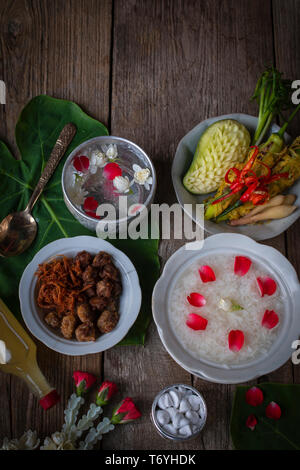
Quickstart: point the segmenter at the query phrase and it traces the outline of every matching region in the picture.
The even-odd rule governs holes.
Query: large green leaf
[[[65,155],[33,210],[33,215],[38,223],[38,234],[32,246],[24,253],[15,257],[6,259],[0,258],[0,295],[15,315],[20,315],[18,296],[18,284],[23,271],[32,258],[43,246],[56,239],[81,235],[94,235],[94,233],[82,227],[67,209],[63,201],[61,186],[61,174],[64,162],[68,154],[78,145],[84,141],[93,137],[108,134],[106,127],[83,112],[75,103],[42,95],[32,99],[22,112],[16,127],[16,140],[22,158],[18,161],[14,158],[5,144],[0,141],[0,221],[10,212],[24,209],[63,126],[69,122],[73,122],[77,128],[77,132]],[[146,330],[151,318],[151,291],[159,273],[159,265],[157,253],[158,240],[114,240],[114,245],[126,253],[132,260],[138,272],[143,292],[143,306],[137,321],[123,342],[125,344],[143,344]]]
[[[264,398],[262,405],[255,407],[246,404],[245,395],[249,387],[243,386],[238,386],[236,390],[232,412],[231,421],[231,436],[235,448],[239,450],[300,450],[300,408],[299,404],[300,400],[300,385],[267,383],[263,383],[258,385],[263,392]],[[265,412],[266,406],[272,401],[276,402],[281,408],[282,414],[280,420],[274,420],[266,417]],[[246,427],[245,423],[249,414],[254,414],[259,422],[253,431]]]

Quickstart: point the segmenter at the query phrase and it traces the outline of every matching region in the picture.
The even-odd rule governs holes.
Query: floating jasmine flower
[[[113,181],[113,185],[115,188],[119,193],[126,193],[130,191],[130,184],[129,179],[126,175],[125,177],[121,176],[116,176]]]
[[[101,168],[105,166],[108,160],[107,156],[105,154],[98,150],[94,150],[91,155],[90,166],[90,173],[94,174],[96,173],[98,168]]]
[[[108,145],[104,145],[102,146],[102,150],[109,159],[112,160],[116,159],[118,155],[117,146],[116,144],[112,144]]]
[[[153,181],[150,170],[148,168],[142,169],[139,165],[135,164],[132,167],[134,171],[134,180],[137,184],[142,185],[144,185],[145,189],[149,190],[151,185]]]

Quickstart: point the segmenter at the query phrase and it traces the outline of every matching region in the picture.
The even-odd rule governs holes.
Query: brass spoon
[[[62,130],[57,140],[46,165],[42,174],[34,190],[24,211],[12,213],[5,217],[0,224],[0,256],[7,257],[18,255],[25,251],[32,243],[36,236],[37,230],[37,223],[30,213],[52,175],[65,152],[72,140],[76,132],[76,128],[74,124],[68,123]]]

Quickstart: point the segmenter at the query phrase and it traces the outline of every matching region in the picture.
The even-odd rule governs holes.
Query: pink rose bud
[[[131,421],[135,420],[141,417],[141,413],[135,405],[131,398],[128,397],[122,400],[122,401],[117,407],[114,411],[112,416],[111,423],[114,424],[124,424]]]
[[[98,406],[102,406],[107,405],[110,399],[113,395],[117,393],[118,390],[116,384],[112,382],[108,381],[104,381],[100,387],[96,398],[96,403]]]
[[[86,372],[76,371],[73,373],[74,383],[75,381],[76,392],[77,396],[81,396],[95,383],[96,379],[96,377],[92,374]]]

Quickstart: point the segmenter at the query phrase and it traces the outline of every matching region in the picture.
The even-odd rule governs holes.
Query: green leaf
[[[300,450],[300,408],[299,404],[300,398],[300,385],[268,383],[262,383],[257,386],[263,391],[264,396],[264,400],[262,405],[255,407],[246,404],[245,395],[249,387],[245,386],[238,386],[236,390],[233,406],[231,420],[231,436],[235,448],[239,450]],[[266,417],[265,412],[266,406],[272,401],[276,402],[281,407],[282,413],[281,418],[277,420],[270,419]],[[246,427],[246,422],[247,418],[250,414],[254,414],[259,422],[253,431]]]
[[[73,122],[77,128],[77,132],[66,153],[33,210],[33,215],[38,223],[38,233],[34,242],[28,250],[19,256],[6,259],[2,258],[0,264],[0,296],[12,311],[20,318],[20,313],[18,295],[18,285],[24,269],[38,251],[47,244],[57,239],[81,235],[96,235],[81,225],[69,212],[64,203],[61,188],[61,175],[64,162],[70,152],[81,143],[88,139],[102,135],[108,135],[108,131],[104,125],[87,115],[73,102],[57,99],[44,95],[40,95],[31,100],[23,110],[16,126],[16,140],[22,159],[17,161],[4,143],[0,141],[0,221],[10,212],[24,209],[35,186],[63,126],[69,122]],[[151,292],[159,273],[159,265],[157,253],[158,245],[158,240],[115,240],[111,242],[126,253],[134,263],[139,275],[143,294],[143,306],[136,323],[122,343],[127,344],[143,344],[147,327],[151,318]]]

